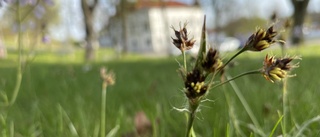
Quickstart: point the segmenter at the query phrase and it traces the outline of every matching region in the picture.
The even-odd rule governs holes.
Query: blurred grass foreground
[[[111,54],[110,50],[101,50],[98,55],[101,60],[96,60],[89,71],[83,71],[82,58],[82,51],[75,51],[75,55],[55,56],[50,53],[39,54],[25,67],[20,93],[15,104],[7,110],[1,109],[0,130],[4,136],[5,129],[14,126],[14,136],[43,136],[47,137],[66,136],[94,136],[99,129],[101,85],[99,74],[100,67],[105,66],[116,74],[116,84],[107,88],[106,126],[107,132],[119,126],[116,136],[128,136],[135,131],[134,116],[142,111],[153,124],[153,136],[183,136],[185,132],[185,117],[181,117],[181,113],[172,108],[184,107],[184,93],[179,90],[183,85],[176,71],[178,65],[175,59],[182,60],[178,57],[160,58],[152,58],[135,55],[129,55],[120,59],[102,60],[104,54]],[[297,77],[289,79],[289,97],[291,117],[291,125],[299,126],[306,120],[320,114],[319,104],[320,104],[318,87],[319,83],[318,62],[320,50],[318,46],[302,46],[291,49],[287,52],[303,56],[303,61],[296,71]],[[201,108],[201,115],[196,120],[202,123],[194,125],[195,130],[203,136],[225,136],[233,115],[239,122],[248,136],[251,131],[247,124],[251,122],[243,107],[235,95],[232,88],[228,85],[218,89],[218,92],[211,93],[208,97],[213,102],[206,102]],[[281,87],[268,82],[261,76],[261,78],[250,76],[235,81],[239,89],[245,97],[254,113],[265,130],[270,132],[279,117],[277,112],[281,107]],[[2,93],[13,90],[16,72],[15,60],[17,52],[9,50],[7,59],[0,60],[0,89]],[[252,67],[262,64],[262,57],[254,53],[244,53],[237,61],[239,65],[249,61],[251,65],[244,65],[237,69],[230,69],[231,74],[237,74],[243,70],[253,69]],[[310,125],[304,135],[309,136],[318,136],[320,131],[319,123]],[[231,104],[227,104],[223,92],[231,93]],[[281,134],[281,129],[277,129],[274,135]],[[268,50],[263,52],[272,52]]]

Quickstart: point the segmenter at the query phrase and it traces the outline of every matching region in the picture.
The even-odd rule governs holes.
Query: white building
[[[134,9],[127,13],[125,17],[126,34],[125,37],[121,37],[123,27],[121,27],[121,19],[114,18],[110,22],[109,32],[112,37],[114,42],[123,44],[123,40],[126,39],[127,46],[127,50],[131,52],[162,55],[175,54],[180,52],[176,48],[172,43],[172,39],[169,37],[175,37],[171,26],[176,27],[174,28],[179,29],[179,22],[183,26],[184,22],[188,22],[187,28],[190,34],[189,35],[190,38],[194,37],[197,41],[196,44],[199,45],[202,26],[203,22],[204,14],[200,8],[195,6],[189,6],[181,3],[169,1],[160,3],[156,1],[143,1],[139,0],[136,5]]]

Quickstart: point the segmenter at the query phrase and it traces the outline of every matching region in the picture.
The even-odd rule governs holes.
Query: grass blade
[[[70,118],[66,112],[60,104],[59,103],[59,107],[61,110],[62,114],[64,117],[66,121],[64,121],[68,123],[68,125],[69,129],[72,135],[72,136],[77,137],[79,137],[79,134],[77,130],[72,122]]]
[[[301,136],[302,132],[311,124],[318,121],[320,122],[320,115],[318,116],[317,116],[309,120],[304,122],[301,127],[298,131],[296,135],[293,137],[297,137]]]
[[[204,16],[204,20],[202,28],[200,43],[200,48],[198,52],[197,59],[195,66],[195,68],[201,68],[201,62],[203,59],[206,52],[206,48],[207,44],[206,43],[206,16]]]
[[[284,116],[285,115],[282,115],[277,122],[273,128],[271,133],[270,133],[269,137],[272,137],[276,129],[281,122]]]
[[[228,122],[226,130],[226,137],[230,137],[230,133],[229,135],[230,131],[230,127]]]
[[[114,137],[120,128],[120,125],[116,125],[113,129],[112,128],[106,136],[107,137]]]
[[[254,115],[249,105],[240,91],[238,87],[234,81],[231,81],[229,82],[234,91],[239,99],[241,103],[244,107],[249,116],[252,121],[254,125],[257,133],[258,133],[262,136],[266,136],[266,134],[261,130],[261,126],[259,124],[257,119]],[[226,74],[227,78],[229,79],[231,78],[230,75]]]

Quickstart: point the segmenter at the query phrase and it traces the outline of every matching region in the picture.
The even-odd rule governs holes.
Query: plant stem
[[[59,120],[58,125],[58,135],[61,136],[63,135],[64,127],[63,128],[64,121],[63,116],[63,112],[62,108],[60,104],[58,104],[58,110],[59,118],[58,122]]]
[[[193,122],[195,117],[195,113],[194,112],[190,112],[189,115],[188,119],[187,132],[186,137],[191,137],[192,134],[191,133],[193,126]]]
[[[220,83],[216,85],[209,89],[213,89],[227,83],[231,81],[246,75],[253,74],[257,74],[261,73],[260,70],[252,70],[254,71],[249,71],[238,75],[225,81]],[[211,81],[210,83],[212,83]]]
[[[186,73],[187,71],[187,66],[186,59],[186,55],[184,50],[180,51],[182,52],[184,63],[184,67]]]
[[[105,120],[106,110],[106,93],[107,83],[105,82],[103,82],[102,86],[102,90],[101,105],[101,123],[100,127],[101,125],[100,135],[101,137],[105,137],[105,122],[106,118]]]
[[[283,90],[282,100],[283,106],[283,130],[282,128],[283,133],[283,137],[286,137],[286,130],[288,118],[288,103],[287,94],[288,96],[287,87],[287,80],[285,79],[283,79],[283,88],[282,86]]]
[[[286,131],[287,126],[288,116],[288,103],[287,99],[288,101],[287,94],[288,94],[287,87],[287,79],[285,79],[287,78],[283,79],[282,84],[282,89],[283,93],[282,97],[283,113],[283,124],[282,124],[283,126],[282,127],[283,137],[286,137],[287,129]],[[282,56],[285,56],[285,45],[283,45],[282,44],[281,49]]]
[[[197,101],[189,100],[189,111],[190,111],[188,116],[188,120],[187,127],[186,137],[192,137],[193,127],[193,123],[195,118],[197,107],[198,109],[199,104],[199,100]]]
[[[247,50],[246,48],[243,48],[234,55],[222,66],[221,70],[229,64],[232,60],[243,52]]]
[[[20,90],[21,83],[22,79],[22,39],[21,24],[20,9],[20,5],[19,0],[17,6],[18,27],[18,65],[17,69],[16,84],[13,91],[12,96],[8,105],[9,106],[13,105],[15,102],[17,97]]]

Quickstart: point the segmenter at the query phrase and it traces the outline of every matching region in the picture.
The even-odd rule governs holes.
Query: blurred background
[[[32,39],[28,38],[30,42],[33,41],[36,43],[31,45],[41,48],[45,47],[61,47],[64,53],[77,47],[85,48],[87,59],[94,58],[94,49],[106,47],[113,48],[116,52],[123,53],[130,52],[157,55],[175,55],[179,53],[169,40],[172,35],[171,26],[179,29],[179,24],[188,22],[188,26],[191,31],[190,35],[199,41],[200,30],[204,14],[207,16],[207,28],[210,45],[215,46],[223,50],[233,50],[243,45],[252,31],[259,26],[264,27],[269,26],[273,23],[279,24],[286,20],[290,20],[291,26],[285,31],[288,33],[291,45],[299,45],[304,39],[313,40],[319,38],[319,23],[320,1],[316,0],[275,0],[269,1],[233,0],[223,1],[217,0],[213,1],[209,0],[107,0],[88,0],[84,2],[80,0],[61,1],[57,0],[45,0],[38,2],[35,0],[23,0],[20,5],[22,13],[27,14],[25,19],[21,25],[22,32],[31,32]],[[1,19],[1,48],[7,48],[14,47],[11,39],[17,34],[17,23],[16,14],[14,10],[14,0],[3,0],[1,3],[0,15]],[[29,14],[27,10],[32,10]]]
[[[150,132],[155,136],[184,136],[185,116],[172,108],[183,108],[185,104],[185,99],[182,91],[183,83],[176,71],[181,61],[180,52],[172,43],[173,32],[171,28],[180,29],[186,22],[189,36],[196,39],[195,47],[189,51],[190,55],[195,55],[199,47],[201,29],[205,14],[206,18],[208,44],[221,52],[223,57],[226,58],[243,46],[249,37],[258,27],[267,28],[274,24],[281,33],[279,38],[287,41],[286,45],[282,48],[276,44],[270,50],[256,54],[245,54],[235,63],[243,66],[229,71],[231,75],[239,74],[245,69],[250,69],[260,68],[265,54],[271,52],[281,55],[281,49],[285,49],[286,53],[303,56],[303,62],[297,71],[298,77],[294,77],[289,89],[293,91],[291,103],[291,110],[295,115],[291,123],[293,127],[311,117],[320,114],[318,106],[320,93],[318,89],[319,79],[316,65],[320,56],[320,0],[161,0],[0,0],[0,83],[1,103],[6,102],[15,96],[15,89],[19,86],[16,102],[11,106],[0,107],[0,136],[44,136],[48,137],[65,136],[98,136],[100,116],[101,80],[99,74],[100,67],[105,67],[114,72],[116,76],[116,82],[114,86],[108,87],[106,116],[107,122],[105,130],[112,136],[150,136]],[[251,122],[235,95],[231,99],[231,106],[223,92],[215,92],[208,97],[214,102],[205,104],[195,127],[195,131],[204,136],[224,136],[229,123],[234,118],[231,112],[243,123]],[[270,92],[279,90],[279,84],[267,83],[262,76],[245,78],[236,82],[244,87],[240,87],[256,115],[266,131],[270,131],[278,119],[277,110],[281,109],[279,92]],[[306,136],[319,136],[319,125],[313,125]],[[218,89],[224,91],[232,91],[231,86]],[[249,136],[252,130],[246,127],[244,133]],[[277,135],[281,134],[281,130],[276,130]],[[19,80],[20,73],[23,80]]]

